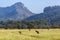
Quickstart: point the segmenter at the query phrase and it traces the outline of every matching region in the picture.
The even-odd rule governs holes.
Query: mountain
[[[50,6],[45,8],[44,9],[43,13],[37,14],[30,17],[25,20],[30,20],[28,21],[36,20],[42,20],[40,19],[46,20],[52,23],[55,23],[59,22],[60,24],[60,6],[51,6],[53,7]]]
[[[21,20],[31,16],[35,14],[33,13],[26,8],[28,7],[25,7],[23,3],[19,2],[18,2],[13,5],[9,7],[0,7],[0,20]]]

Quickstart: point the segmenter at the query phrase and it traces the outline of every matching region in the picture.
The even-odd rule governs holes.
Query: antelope
[[[22,34],[21,30],[20,32],[19,30],[19,34]]]
[[[36,30],[35,32],[38,34],[39,34],[39,31]]]

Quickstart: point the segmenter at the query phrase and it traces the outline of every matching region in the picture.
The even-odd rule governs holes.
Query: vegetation
[[[46,29],[49,28],[47,29],[52,28],[60,28],[60,24],[58,23],[51,23],[46,20],[40,20],[32,21],[28,21],[24,20],[26,21],[9,21],[3,22],[5,21],[0,21],[0,28],[11,29],[40,29],[40,28],[44,29],[44,28]]]
[[[51,30],[43,29],[32,29],[30,32],[28,29],[16,30],[18,29],[12,30],[14,29],[10,30],[8,29],[6,30],[2,29],[1,31],[0,29],[0,40],[60,40],[60,29],[49,29]],[[37,30],[41,33],[38,34],[34,31]],[[21,32],[23,33],[19,33],[19,31]]]

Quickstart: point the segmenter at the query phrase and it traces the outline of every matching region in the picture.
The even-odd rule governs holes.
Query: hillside
[[[19,2],[17,3],[16,3],[13,5],[9,7],[0,7],[0,20],[4,20],[2,21],[7,20],[21,20],[31,16],[35,14],[33,13],[26,8],[28,7],[25,7],[23,3]]]
[[[40,19],[46,20],[50,22],[60,22],[60,6],[51,6],[53,7],[50,6],[45,8],[44,9],[43,13],[37,14],[26,19],[31,21],[34,20],[42,20]]]

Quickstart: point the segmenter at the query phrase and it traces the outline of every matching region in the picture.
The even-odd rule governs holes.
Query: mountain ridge
[[[35,14],[33,13],[25,7],[23,3],[19,2],[15,3],[14,5],[7,7],[0,7],[0,20],[5,20],[3,19],[9,20],[7,19],[11,20],[9,19],[14,20],[12,19],[17,20],[21,20],[31,16]]]
[[[46,20],[52,23],[59,22],[60,22],[60,6],[53,6],[51,7],[50,5],[49,7],[45,7],[43,11],[43,13],[37,14],[30,17],[25,20],[29,21],[33,21],[32,20],[36,21],[37,20]],[[58,22],[58,20],[59,20],[59,21]]]

